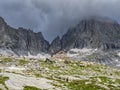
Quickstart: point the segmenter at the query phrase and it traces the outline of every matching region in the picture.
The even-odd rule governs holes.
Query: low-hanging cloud
[[[18,27],[22,27],[29,28],[37,32],[41,31],[47,39],[51,41],[54,38],[58,35],[62,35],[66,32],[69,27],[71,27],[77,23],[82,19],[85,17],[88,17],[94,15],[103,16],[107,16],[111,18],[115,19],[119,21],[120,19],[120,11],[119,13],[120,7],[120,0],[0,0],[0,16],[1,16],[12,26],[17,28]]]

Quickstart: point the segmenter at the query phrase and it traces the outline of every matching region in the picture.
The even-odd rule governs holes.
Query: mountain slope
[[[41,52],[47,52],[49,45],[49,44],[44,38],[41,32],[37,33],[34,33],[33,31],[21,28],[17,29],[15,29],[6,24],[4,20],[2,19],[4,18],[0,18],[0,48],[5,50],[6,49],[13,51],[15,54],[20,55],[27,55],[28,53],[28,51],[31,55],[35,55]]]
[[[98,48],[104,50],[111,49],[115,49],[120,48],[120,25],[118,23],[111,20],[102,20],[98,18],[97,19],[95,18],[90,18],[88,19],[82,20],[77,26],[70,29],[68,31],[62,38],[62,48],[68,50],[70,50],[72,48],[82,48],[86,47],[91,48]]]
[[[59,38],[61,37],[56,37],[50,45],[49,42],[45,40],[41,32],[37,33],[33,32],[33,31],[22,28],[15,29],[11,27],[5,22],[3,18],[0,17],[0,51],[2,55],[3,53],[3,51],[9,51],[6,53],[14,53],[18,55],[29,55],[27,54],[36,55],[42,52],[47,53],[54,54],[62,50],[66,50],[68,51],[73,48],[98,48],[104,50],[116,49],[120,48],[120,25],[116,22],[112,20],[107,18],[95,17],[83,19],[79,24],[74,27],[69,29],[67,33],[63,35],[62,39]]]
[[[62,47],[61,44],[61,40],[59,36],[57,36],[52,42],[49,49],[49,52],[52,54],[56,53],[60,51]]]

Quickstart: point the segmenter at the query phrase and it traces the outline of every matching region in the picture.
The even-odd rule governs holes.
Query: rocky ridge
[[[21,28],[16,29],[11,27],[5,22],[3,18],[0,17],[0,48],[3,52],[8,50],[7,54],[8,53],[19,55],[28,55],[28,54],[32,55],[36,55],[40,53],[45,53],[54,54],[62,50],[68,51],[73,48],[79,48],[77,49],[86,48],[98,48],[102,50],[108,50],[119,49],[120,47],[120,25],[116,22],[110,19],[96,18],[87,18],[83,20],[80,21],[78,25],[69,29],[68,30],[66,34],[65,33],[61,39],[59,36],[55,38],[51,44],[46,40],[44,38],[41,32],[36,33],[31,30],[27,29]]]
[[[98,48],[104,50],[112,49],[116,49],[120,48],[120,26],[117,22],[113,22],[106,20],[108,21],[100,21],[102,20],[91,18],[93,19],[89,19],[83,20],[76,26],[68,30],[68,32],[63,36],[61,42],[62,40],[62,47],[67,50],[70,50],[72,48],[85,48],[83,47],[92,48]]]
[[[29,30],[22,28],[15,29],[6,24],[4,20],[2,19],[4,18],[0,18],[0,48],[4,50],[10,50],[14,52],[15,54],[20,55],[28,55],[29,52],[32,55],[37,55],[39,53],[43,52],[47,53],[47,52],[49,45],[48,41],[45,40],[41,32],[36,33],[31,30]]]

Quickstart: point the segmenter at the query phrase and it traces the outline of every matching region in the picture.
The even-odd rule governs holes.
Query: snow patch
[[[20,57],[31,58],[38,59],[42,59],[51,58],[51,55],[44,53],[42,53],[42,52],[36,55],[31,55],[29,51],[28,54],[29,55],[20,55]],[[17,57],[19,56],[12,51],[13,50],[7,49],[0,49],[0,55],[9,56],[13,56]]]
[[[10,56],[14,56],[12,55],[17,56],[12,50],[6,49],[0,49],[0,53],[1,55]]]
[[[118,67],[120,67],[120,64],[115,65]]]
[[[89,55],[95,52],[96,51],[98,50],[96,49],[90,49],[86,48],[80,49],[74,48],[76,49],[70,49],[72,50],[68,51],[67,56],[70,57],[83,56]]]
[[[120,56],[120,52],[119,51],[117,55]]]
[[[21,56],[19,57],[31,58],[38,59],[42,59],[51,58],[51,55],[43,53],[40,53],[36,55],[31,55],[28,51],[28,55],[26,56]]]
[[[116,59],[115,61],[118,62],[120,60]]]

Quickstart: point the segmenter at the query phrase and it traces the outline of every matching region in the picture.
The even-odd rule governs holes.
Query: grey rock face
[[[17,29],[15,29],[7,25],[1,17],[0,20],[0,48],[3,48],[11,50],[15,52],[16,54],[21,55],[27,55],[28,53],[28,51],[31,55],[35,55],[41,52],[47,52],[48,48],[49,48],[49,44],[44,38],[41,32],[37,33],[34,33],[33,31],[21,28]]]
[[[57,36],[53,41],[50,46],[49,51],[51,54],[54,54],[60,51],[62,47],[61,40],[59,36]]]
[[[112,49],[116,49],[120,48],[120,25],[116,22],[112,20],[100,18],[95,18],[85,19],[81,21],[80,22],[77,26],[74,27],[69,29],[67,33],[64,35],[63,36],[61,40],[60,37],[56,37],[50,45],[48,41],[45,40],[41,32],[37,33],[33,32],[33,31],[22,28],[15,29],[11,27],[5,22],[3,18],[0,17],[0,49],[6,49],[11,50],[17,54],[20,55],[28,55],[28,52],[33,55],[35,55],[42,52],[53,54],[58,52],[61,50],[69,50],[73,48],[82,48],[86,47],[91,48],[98,48],[104,50]]]
[[[68,50],[72,48],[81,48],[85,47],[92,48],[98,48],[104,50],[111,49],[115,49],[120,48],[120,25],[116,22],[112,22],[112,20],[106,20],[108,21],[104,20],[105,21],[98,19],[85,19],[87,20],[82,20],[77,26],[70,29],[68,31],[63,37],[61,41],[62,41],[62,48]]]

